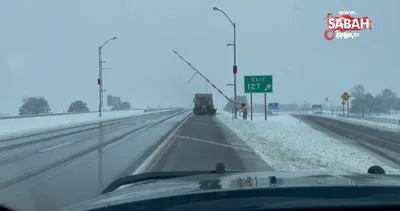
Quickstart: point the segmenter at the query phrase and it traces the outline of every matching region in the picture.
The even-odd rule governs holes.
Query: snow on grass
[[[359,119],[350,117],[351,118],[345,118],[341,116],[323,115],[325,117],[350,123],[358,125],[360,125],[376,129],[393,132],[400,132],[400,124],[387,123],[374,121],[372,120]]]
[[[369,120],[364,120],[360,119],[350,118],[336,117],[336,119],[343,121],[344,121],[355,124],[366,126],[371,128],[375,128],[381,130],[396,132],[400,132],[400,125],[398,124],[389,123],[377,122]]]
[[[368,115],[370,116],[382,118],[387,118],[400,119],[400,112],[399,110],[395,110],[391,109],[390,112],[390,114],[385,114],[379,113],[381,114],[375,113]]]
[[[268,116],[268,121],[265,121],[263,115],[254,115],[254,120],[233,120],[229,114],[219,113],[216,117],[229,127],[272,167],[276,170],[281,171],[297,171],[302,170],[318,172],[323,172],[344,173],[348,172],[361,173],[366,173],[368,168],[373,165],[381,165],[389,173],[399,173],[400,171],[382,162],[366,151],[353,145],[345,143],[344,141],[333,138],[312,128],[304,123],[289,115],[284,115]]]
[[[144,110],[129,110],[125,111],[102,112],[102,117],[98,117],[98,113],[92,113],[76,114],[56,116],[31,117],[29,118],[7,119],[0,119],[0,138],[4,138],[12,136],[28,134],[28,133],[45,131],[60,128],[71,126],[79,124],[93,123],[101,121],[109,120],[138,115],[158,112],[160,111],[148,112],[144,113]]]

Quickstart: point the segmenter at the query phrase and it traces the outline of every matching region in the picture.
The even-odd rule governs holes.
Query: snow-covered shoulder
[[[359,173],[365,173],[370,166],[375,165],[380,165],[384,167],[388,173],[400,173],[400,171],[384,163],[365,150],[358,147],[356,145],[347,143],[343,140],[336,139],[316,130],[295,118],[287,114],[272,116],[268,116],[268,121],[264,121],[264,115],[255,115],[253,121],[247,120],[232,120],[231,115],[223,113],[218,113],[217,118],[229,127],[258,154],[270,165],[276,170],[287,171],[304,170],[316,172],[323,172],[344,173],[348,172]]]
[[[125,111],[104,112],[101,118],[100,116],[99,118],[98,113],[90,113],[55,116],[32,117],[28,118],[6,119],[0,120],[0,138],[6,138],[14,136],[26,135],[32,133],[43,132],[82,124],[86,124],[99,122],[109,120],[117,119],[125,117],[140,115],[145,114],[144,110],[129,110]],[[154,111],[152,112],[147,112],[145,113],[155,113],[160,111]]]

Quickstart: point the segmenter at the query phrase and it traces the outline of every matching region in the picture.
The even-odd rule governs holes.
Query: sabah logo
[[[352,39],[359,38],[360,34],[359,32],[365,30],[372,30],[372,20],[368,16],[358,17],[354,17],[357,13],[354,11],[338,11],[339,16],[333,16],[332,13],[328,13],[325,19],[327,24],[327,28],[324,34],[325,40],[331,41],[336,38],[337,39]]]

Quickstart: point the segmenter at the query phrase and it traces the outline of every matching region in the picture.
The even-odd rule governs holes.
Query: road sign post
[[[279,109],[279,104],[277,103],[268,103],[268,109],[270,114],[272,114],[274,110],[275,111],[276,111],[277,114]]]
[[[250,94],[250,103],[251,107],[250,105],[251,115],[251,120],[253,120],[253,99],[252,101],[253,97],[252,99],[252,94]]]
[[[341,96],[342,100],[343,110],[343,117],[345,117],[345,104],[347,104],[347,118],[349,118],[349,103],[348,99],[349,100],[351,96],[346,92],[344,92]]]
[[[265,113],[265,120],[267,120],[266,97],[266,93],[272,93],[273,91],[272,75],[255,75],[253,76],[244,76],[244,92],[250,94],[251,102],[251,120],[253,120],[252,103],[252,94],[259,93],[264,93]]]
[[[264,93],[264,107],[265,117],[265,121],[267,121],[267,104],[266,93]]]
[[[345,118],[345,103],[347,102],[343,101],[342,102],[342,106],[343,114],[343,118]]]

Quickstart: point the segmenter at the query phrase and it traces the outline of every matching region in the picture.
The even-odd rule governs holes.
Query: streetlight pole
[[[98,80],[99,90],[99,115],[101,118],[102,112],[102,82],[102,66],[101,51],[101,47],[100,45],[98,49],[99,61],[99,76]]]
[[[99,114],[100,118],[102,114],[103,96],[103,81],[102,70],[103,70],[102,66],[103,60],[102,62],[101,52],[103,48],[109,41],[117,39],[117,37],[113,37],[104,42],[104,44],[98,47],[99,63],[99,76],[98,80],[99,90]]]
[[[234,50],[234,63],[233,67],[234,81],[234,118],[237,119],[237,110],[236,106],[237,102],[236,103],[237,97],[237,83],[236,76],[237,72],[236,55],[236,25],[229,17],[225,12],[220,9],[216,7],[213,7],[214,12],[215,11],[218,11],[224,14],[224,15],[229,21],[232,25],[234,30],[234,43],[232,44],[228,44],[228,46],[232,46],[233,44]]]
[[[234,93],[235,109],[235,114],[234,118],[238,119],[237,118],[237,110],[236,105],[237,101],[236,103],[237,95],[237,77],[236,79],[237,72],[236,55],[236,24],[234,23],[233,22],[234,32],[234,63],[233,69],[234,73]]]

